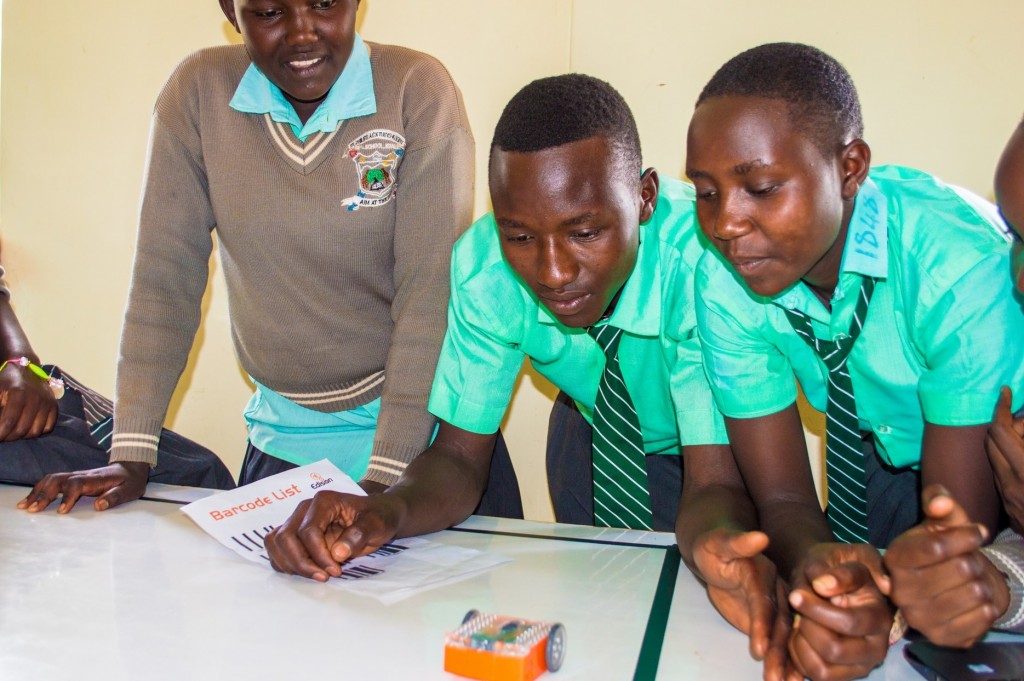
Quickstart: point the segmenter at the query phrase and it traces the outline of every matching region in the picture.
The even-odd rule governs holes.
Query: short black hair
[[[535,152],[598,136],[605,137],[620,157],[625,172],[632,177],[640,178],[642,160],[639,136],[633,114],[621,94],[605,81],[583,74],[566,74],[535,80],[524,87],[506,104],[497,124],[491,146],[491,155],[495,149],[512,152]]]
[[[815,47],[797,43],[778,42],[761,45],[745,51],[726,62],[715,74],[700,93],[696,106],[712,97],[727,96],[759,97],[784,101],[788,104],[791,120],[795,126],[807,132],[823,152],[830,153],[840,146],[863,136],[863,122],[858,95],[851,76],[837,60]]]

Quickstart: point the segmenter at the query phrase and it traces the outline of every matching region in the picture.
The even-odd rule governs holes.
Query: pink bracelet
[[[47,382],[56,399],[60,399],[63,395],[65,390],[65,386],[62,379],[54,377],[46,372],[42,367],[23,356],[6,359],[0,366],[0,372],[9,364],[19,366],[28,370],[38,377]]]

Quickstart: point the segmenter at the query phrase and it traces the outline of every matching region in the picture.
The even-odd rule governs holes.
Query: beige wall
[[[774,2],[662,0],[627,3],[598,0],[363,0],[359,26],[366,39],[408,45],[434,54],[445,62],[462,88],[478,142],[477,213],[487,210],[485,159],[491,131],[506,99],[531,78],[573,70],[605,77],[623,92],[637,114],[648,163],[673,176],[682,173],[686,122],[700,87],[723,61],[746,47],[773,39],[812,42],[843,60],[858,82],[876,162],[898,161],[922,167],[988,196],[997,153],[1024,109],[1015,29],[1024,24],[1024,2],[992,0],[970,6],[945,0],[866,0],[854,6],[808,0],[778,0]],[[177,0],[173,3],[4,0],[0,112],[0,228],[17,310],[43,359],[60,363],[102,391],[112,392],[117,341],[128,281],[149,114],[157,92],[175,63],[190,50],[235,39],[213,0]],[[245,436],[240,410],[250,391],[229,346],[225,292],[216,262],[202,329],[169,417],[170,424],[219,452],[234,470],[240,462]],[[528,516],[550,518],[543,479],[543,443],[551,388],[532,375],[521,380],[505,429],[523,486]]]

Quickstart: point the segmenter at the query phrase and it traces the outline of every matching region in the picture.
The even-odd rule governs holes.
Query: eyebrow
[[[558,226],[565,227],[575,226],[586,223],[593,219],[596,214],[592,211],[588,211],[581,214],[574,216],[562,221]],[[526,227],[527,226],[517,220],[506,218],[496,218],[496,222],[499,228],[510,229],[517,229]]]
[[[739,164],[733,167],[731,171],[733,174],[740,175],[744,175],[755,170],[763,170],[771,168],[774,164],[766,162],[760,159],[756,159],[751,161]]]
[[[764,170],[772,168],[775,164],[758,159],[738,164],[734,166],[730,169],[730,174],[741,176],[745,175],[755,170]],[[691,179],[711,177],[708,172],[697,169],[686,169],[686,175]]]
[[[590,221],[595,215],[593,211],[588,211],[586,212],[563,221],[560,226],[576,226]]]

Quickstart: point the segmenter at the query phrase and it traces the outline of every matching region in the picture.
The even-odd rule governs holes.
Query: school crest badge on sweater
[[[406,141],[402,135],[386,129],[377,129],[366,132],[348,144],[348,154],[356,166],[358,176],[359,190],[355,195],[342,200],[342,205],[350,211],[355,211],[362,207],[374,207],[383,205],[394,199],[395,193],[398,167],[405,153]]]

